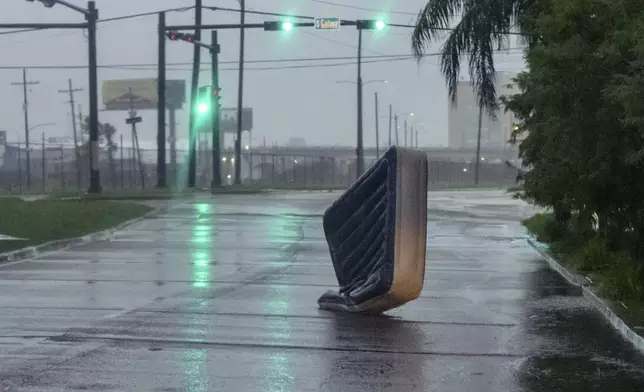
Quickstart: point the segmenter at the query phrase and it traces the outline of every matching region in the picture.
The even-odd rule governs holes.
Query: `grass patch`
[[[644,266],[632,258],[627,250],[616,250],[610,249],[605,241],[597,236],[583,238],[576,234],[570,227],[559,225],[554,219],[552,214],[538,214],[522,222],[524,226],[541,242],[549,244],[550,250],[563,264],[577,272],[589,276],[594,283],[598,285],[601,294],[611,299],[619,301],[629,301],[633,304],[639,304],[644,309]]]
[[[139,217],[150,211],[150,207],[138,203],[115,202],[96,200],[91,201],[75,200],[42,200],[27,202],[17,198],[0,198],[0,234],[27,239],[23,240],[0,241],[0,252],[5,252],[29,246],[38,245],[50,241],[77,237],[111,228],[131,219]]]

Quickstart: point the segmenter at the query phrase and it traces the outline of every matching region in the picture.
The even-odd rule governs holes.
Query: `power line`
[[[335,58],[301,59],[267,60],[254,60],[248,61],[248,63],[279,63],[305,61],[348,60],[353,60],[334,63],[310,64],[283,65],[260,67],[256,67],[244,68],[250,71],[259,71],[272,70],[318,68],[345,66],[355,66],[355,61],[356,57],[337,57]],[[99,68],[104,69],[139,71],[152,71],[157,69],[157,64],[115,64],[111,65],[99,65]],[[416,60],[415,56],[411,55],[398,55],[394,56],[373,56],[363,57],[363,64],[378,63],[385,63],[403,61]],[[88,66],[80,65],[67,65],[65,66],[0,66],[0,70],[27,69],[56,70],[63,70],[86,69]],[[182,62],[180,63],[169,63],[167,70],[172,71],[185,71],[190,70],[191,63]],[[523,52],[515,48],[494,54],[518,54]],[[237,71],[238,67],[228,67],[226,68],[220,68],[220,71]],[[441,55],[441,53],[430,53],[425,57],[433,57]],[[235,64],[238,62],[232,61],[222,62],[228,64]],[[203,68],[202,70],[208,70],[211,68]]]
[[[312,64],[292,65],[265,67],[245,67],[244,69],[248,71],[260,71],[273,70],[296,69],[323,68],[343,66],[355,66],[356,64],[354,61],[348,62],[325,64]],[[398,58],[364,61],[363,64],[372,63],[382,63],[402,61],[412,60],[415,59],[412,55],[405,58]],[[238,71],[238,67],[229,67],[227,68],[220,68],[219,71]],[[188,70],[191,69],[186,67],[184,68],[167,68],[167,70],[180,71]],[[137,68],[137,70],[149,70],[151,69]],[[205,68],[201,70],[209,70],[209,68]]]
[[[153,11],[142,13],[125,15],[121,16],[98,20],[97,19],[97,23],[103,23],[123,20],[155,15],[161,12],[183,12],[188,11],[195,8],[193,6],[187,6],[189,7],[184,7]],[[36,31],[47,30],[46,28],[29,28],[31,29],[12,30],[10,31],[0,32],[0,36],[16,34]]]
[[[146,12],[145,13],[133,14],[116,17],[109,18],[96,21],[99,23],[104,22],[109,22],[130,19],[137,18],[147,16],[156,15],[162,12],[185,12],[191,10],[195,8],[194,6],[189,6],[185,7],[182,7],[162,10]]]
[[[334,6],[339,7],[354,9],[358,10],[375,12],[382,13],[392,14],[407,15],[416,16],[419,14],[417,13],[390,10],[388,11],[369,8],[349,5],[337,3],[329,1],[323,0],[310,0],[317,3],[330,5]]]
[[[288,18],[303,19],[312,20],[316,17],[282,13],[270,12],[254,10],[250,9],[246,9],[244,13],[266,16],[274,16]],[[203,6],[203,8],[213,11],[217,11],[234,12],[238,13],[242,10],[233,8],[212,6]]]
[[[253,64],[270,63],[314,62],[326,61],[353,60],[350,64],[355,64],[356,56],[338,56],[334,57],[307,57],[279,59],[266,59],[246,60],[245,63]],[[85,69],[88,65],[13,65],[9,66],[0,66],[0,70],[25,69]],[[132,63],[130,64],[124,63],[122,64],[107,64],[99,65],[99,68],[136,68],[157,67],[157,63]],[[411,54],[393,54],[391,55],[373,55],[361,56],[365,60],[409,59],[414,56]],[[523,52],[523,48],[507,48],[495,52],[496,55],[509,54],[518,54]],[[191,62],[168,62],[166,66],[188,66],[192,64]],[[432,57],[441,55],[441,52],[427,53],[424,57]],[[220,61],[219,64],[237,64],[237,61],[230,60],[228,61]]]
[[[268,59],[246,60],[245,63],[277,63],[296,62],[319,61],[350,60],[358,59],[356,56],[340,56],[336,57],[318,57],[275,59]],[[88,67],[85,65],[34,65],[32,66],[0,66],[0,69],[20,69],[24,68],[31,69],[82,69]],[[126,64],[116,64],[98,65],[102,68],[125,67],[156,67],[157,63],[130,64],[124,63]],[[395,55],[363,56],[364,59],[404,58],[411,56],[411,54],[399,54]],[[176,62],[165,64],[170,66],[177,65],[191,65],[191,62]],[[220,61],[219,64],[237,64],[237,61]]]
[[[355,45],[354,45],[336,40],[325,36],[314,34],[313,32],[307,31],[303,31],[304,33],[313,37],[319,39],[332,43],[343,46],[351,48],[356,50],[359,48]],[[386,56],[386,54],[369,48],[363,48],[363,50],[373,52],[371,53],[376,53],[379,55]]]

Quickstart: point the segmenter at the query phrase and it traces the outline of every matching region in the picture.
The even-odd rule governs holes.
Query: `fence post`
[[[264,178],[266,165],[266,158],[265,153],[261,153],[261,168],[260,181],[260,185],[264,186],[265,184]]]
[[[42,171],[41,186],[43,195],[45,193],[46,181],[46,165],[45,161],[46,157],[45,150],[45,135],[43,131],[42,136],[42,156],[41,171]]]
[[[336,158],[334,157],[332,157],[332,168],[331,173],[332,179],[332,183],[331,185],[335,187],[337,183],[336,180],[336,164],[337,166]]]
[[[276,161],[274,153],[272,156],[272,186],[273,188],[275,187]]]
[[[65,163],[63,159],[65,156],[65,152],[63,149],[63,145],[61,144],[59,149],[60,153],[60,190],[65,189]],[[78,184],[78,189],[80,189],[80,184]],[[78,164],[74,167],[78,168]],[[76,153],[76,151],[74,151],[74,156]],[[77,159],[76,157],[73,158]]]
[[[19,186],[19,194],[22,194],[22,164],[21,160],[22,160],[21,148],[21,144],[22,143],[18,142],[18,166]]]
[[[249,172],[250,184],[252,187],[253,183],[253,154],[251,150],[249,153],[249,166],[250,174]]]
[[[124,150],[123,141],[123,134],[121,134],[120,137],[119,151],[120,155],[120,177],[121,187],[123,190],[124,186],[124,159],[123,148]]]
[[[133,158],[132,156],[133,148],[128,148],[128,187],[129,189],[132,185],[132,180],[133,172],[132,174],[133,162]]]

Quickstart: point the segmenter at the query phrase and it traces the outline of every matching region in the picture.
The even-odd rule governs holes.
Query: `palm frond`
[[[430,0],[419,14],[412,38],[412,48],[416,57],[420,60],[429,44],[441,37],[445,29],[452,27],[451,31],[441,50],[441,70],[445,76],[451,102],[455,104],[457,97],[457,89],[461,68],[461,56],[467,55],[469,59],[469,72],[478,102],[491,116],[495,116],[499,109],[495,85],[494,49],[504,42],[513,23],[526,5],[537,0]],[[460,15],[460,20],[453,28],[451,23]]]
[[[412,36],[412,49],[419,60],[423,55],[426,48],[432,41],[443,36],[450,27],[452,20],[462,11],[464,3],[469,0],[429,0],[425,7],[419,12],[416,23]]]

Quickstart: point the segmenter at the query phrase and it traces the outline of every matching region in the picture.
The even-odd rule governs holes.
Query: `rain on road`
[[[316,299],[325,291],[337,286],[322,230],[321,213],[339,195],[331,193],[277,193],[265,195],[225,196],[170,203],[167,213],[120,231],[112,240],[80,246],[0,268],[0,390],[15,391],[295,391],[592,391],[639,391],[644,383],[644,358],[628,346],[590,306],[579,292],[555,274],[524,241],[519,219],[533,214],[532,208],[498,191],[462,191],[429,193],[428,264],[421,298],[382,317],[341,314],[317,310]]]

